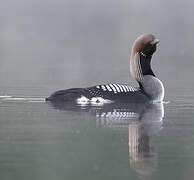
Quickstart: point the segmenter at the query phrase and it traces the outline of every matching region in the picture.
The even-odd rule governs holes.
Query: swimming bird
[[[159,41],[154,35],[150,34],[143,34],[136,39],[133,44],[131,53],[130,58],[130,72],[132,76],[138,83],[140,87],[133,87],[129,85],[125,84],[120,84],[114,83],[99,85],[94,86],[85,88],[73,88],[65,90],[60,90],[55,92],[48,97],[45,101],[58,102],[75,102],[79,104],[97,104],[95,105],[113,102],[136,103],[152,102],[155,101],[161,102],[164,97],[164,87],[161,81],[157,78],[152,70],[151,65],[151,61],[152,57],[156,50]]]

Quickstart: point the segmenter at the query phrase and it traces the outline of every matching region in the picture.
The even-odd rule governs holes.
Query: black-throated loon
[[[75,102],[79,104],[99,104],[109,102],[114,102],[137,103],[141,103],[153,101],[162,101],[164,97],[164,88],[162,82],[156,77],[151,68],[151,60],[152,56],[156,50],[156,47],[159,42],[159,40],[155,38],[152,34],[143,34],[136,39],[133,45],[131,54],[130,59],[130,71],[132,76],[138,81],[139,87],[133,87],[128,85],[116,84],[112,84],[98,85],[86,88],[75,88],[64,90],[60,90],[55,92],[48,97],[45,101],[60,102]]]

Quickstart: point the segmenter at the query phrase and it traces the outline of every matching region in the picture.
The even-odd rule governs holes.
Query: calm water
[[[194,46],[193,36],[194,32],[194,3],[189,0],[182,1],[178,0],[171,1],[159,0],[140,1],[134,0],[127,1],[123,0],[118,1],[110,0],[81,0],[58,0],[54,1],[44,0],[27,1],[23,0],[8,0],[1,3],[0,10],[0,180],[40,180],[44,179],[53,180],[75,180],[80,179],[91,180],[112,180],[116,179],[151,180],[168,179],[172,180],[193,179],[194,173],[194,94],[193,76],[194,58],[193,52]],[[161,41],[152,61],[153,71],[163,82],[165,87],[165,103],[151,105],[117,104],[102,106],[79,106],[52,104],[44,102],[44,98],[56,90],[74,87],[86,87],[103,83],[123,83],[138,86],[129,74],[129,55],[132,44],[136,37],[143,33],[152,33]]]
[[[193,118],[194,114],[194,105],[193,96],[171,96],[171,103],[161,104],[146,105],[124,104],[111,104],[103,106],[63,106],[59,104],[53,104],[45,103],[41,98],[29,97],[22,98],[6,97],[1,97],[0,102],[0,173],[1,179],[65,179],[74,180],[79,178],[90,179],[159,179],[192,179],[194,164],[194,122]]]

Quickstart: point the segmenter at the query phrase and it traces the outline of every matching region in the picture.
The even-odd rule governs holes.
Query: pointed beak
[[[154,39],[150,44],[154,45],[159,43],[161,41],[158,39]]]

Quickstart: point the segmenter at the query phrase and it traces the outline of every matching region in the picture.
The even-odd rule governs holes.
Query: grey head
[[[131,54],[130,59],[130,70],[132,77],[133,77],[137,80],[139,84],[141,89],[148,95],[149,95],[151,99],[159,101],[163,100],[164,94],[164,90],[162,82],[157,78],[155,76],[154,72],[152,71],[151,64],[151,60],[153,55],[156,51],[159,40],[155,38],[155,36],[151,34],[143,34],[136,39],[133,45]]]
[[[151,68],[151,60],[152,56],[156,50],[157,46],[157,45],[159,42],[159,40],[155,38],[152,34],[143,34],[136,39],[133,45],[130,60],[130,71],[132,76],[133,76],[140,84],[144,75],[150,75],[155,76]]]

